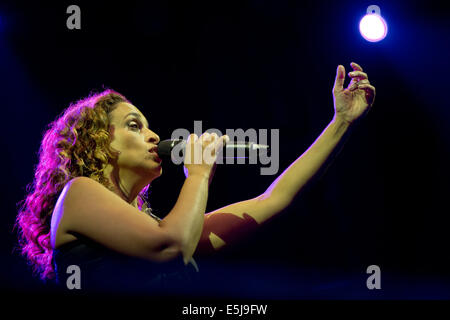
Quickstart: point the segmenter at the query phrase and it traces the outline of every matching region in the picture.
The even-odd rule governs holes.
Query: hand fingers
[[[350,64],[355,71],[363,71],[362,67],[357,64],[358,63],[353,62]]]
[[[217,142],[216,147],[216,152],[221,149],[222,149],[224,145],[228,142],[229,142],[230,138],[226,135],[222,135],[224,136],[221,136]]]
[[[353,91],[359,88],[360,85],[365,84],[371,84],[368,82],[370,81],[366,79],[359,81],[355,80],[357,79],[352,79],[352,81],[349,85],[348,90]]]
[[[374,103],[376,93],[375,92],[375,87],[374,87],[370,85],[363,85],[365,86],[361,86],[361,89],[365,90],[366,94],[366,100],[370,108],[371,107]]]
[[[189,135],[187,142],[187,144],[191,143],[195,143],[198,139],[198,136],[194,133],[193,133]]]
[[[218,145],[216,144],[222,143],[222,145],[226,144],[230,140],[229,136],[225,135],[224,135],[219,138],[219,136],[214,132],[212,133],[204,132],[198,139],[196,134],[192,134],[189,136],[187,141],[191,143],[198,141],[198,143],[204,147],[205,147],[211,144]]]
[[[223,135],[220,139],[223,143],[224,145],[230,141],[230,139],[228,135]]]
[[[349,77],[353,79],[356,78],[359,80],[366,79],[368,78],[367,74],[361,71],[353,71],[348,73]]]
[[[362,89],[363,90],[369,95],[374,97],[376,93],[376,91],[375,87],[369,84],[361,84],[363,85],[359,85],[358,89]]]
[[[211,134],[207,132],[204,132],[200,137],[201,141],[204,142],[209,141],[211,138]]]
[[[222,148],[230,140],[229,136],[225,135],[224,135],[219,138],[219,137],[216,133],[212,133],[210,136],[210,140],[207,146],[204,147],[206,148],[210,148],[212,151],[214,148],[215,152],[215,153]]]
[[[215,163],[218,150],[222,147],[223,143],[222,144],[223,139],[218,137],[217,133],[214,132],[206,136],[205,141],[206,143],[203,144],[203,158],[204,162],[211,165],[211,164]]]
[[[358,85],[358,88],[361,89],[370,89],[371,92],[372,90],[375,94],[375,87],[368,83],[366,84],[362,84]]]
[[[342,91],[343,90],[343,86],[345,79],[345,67],[341,65],[339,65],[336,72],[336,76],[334,85],[333,89],[333,93]]]
[[[348,89],[351,91],[355,91],[356,89],[360,89],[364,91],[365,91],[366,98],[369,105],[371,106],[373,103],[375,98],[376,92],[376,91],[375,87],[368,83],[364,83],[366,84],[361,84],[357,85],[357,83],[354,88]]]
[[[198,143],[199,139],[197,135],[193,133],[189,135],[189,136],[186,143],[186,150],[184,163],[186,164],[190,164],[197,163],[200,155],[201,155],[201,148],[198,148]]]

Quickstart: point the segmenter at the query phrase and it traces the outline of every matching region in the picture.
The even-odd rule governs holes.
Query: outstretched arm
[[[369,84],[367,76],[359,65],[352,63],[354,71],[349,73],[352,80],[346,89],[342,88],[345,78],[345,69],[341,64],[338,68],[333,92],[335,112],[333,119],[312,145],[279,176],[268,188],[264,193],[252,199],[232,204],[219,209],[205,215],[203,230],[196,253],[203,254],[214,252],[242,238],[260,225],[276,215],[288,206],[299,192],[312,180],[336,148],[353,122],[367,112],[373,103],[375,95],[375,88]]]

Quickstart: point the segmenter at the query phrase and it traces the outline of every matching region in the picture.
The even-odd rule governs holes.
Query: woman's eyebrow
[[[128,113],[124,118],[126,118],[131,115],[133,115],[137,117],[142,120],[142,119],[141,115],[135,112],[130,112],[132,113]],[[145,118],[143,119],[145,123],[147,128],[149,128],[148,122]]]

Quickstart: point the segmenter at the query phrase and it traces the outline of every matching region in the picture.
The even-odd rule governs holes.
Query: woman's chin
[[[141,175],[147,179],[151,179],[152,180],[159,177],[162,173],[162,166],[157,164],[155,164],[155,165],[151,167],[141,168],[136,172],[140,175]]]

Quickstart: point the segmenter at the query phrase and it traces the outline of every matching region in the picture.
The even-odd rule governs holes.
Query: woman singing
[[[293,163],[259,196],[205,214],[209,182],[212,177],[214,161],[194,162],[190,150],[211,148],[213,158],[229,137],[205,133],[199,137],[193,135],[189,136],[185,161],[186,178],[174,207],[162,220],[152,214],[145,196],[152,181],[162,174],[161,161],[156,152],[160,137],[149,128],[148,121],[138,108],[119,93],[109,90],[88,97],[70,105],[49,127],[45,133],[39,151],[39,162],[36,168],[34,182],[26,189],[29,193],[21,203],[17,219],[20,249],[42,279],[54,279],[64,287],[93,291],[115,291],[142,292],[158,294],[195,285],[199,269],[193,257],[202,254],[210,254],[238,240],[283,210],[316,174],[354,122],[369,110],[374,101],[375,90],[360,66],[352,62],[351,82],[344,90],[345,69],[342,65],[338,66],[333,92],[335,113],[333,119],[309,149]]]

